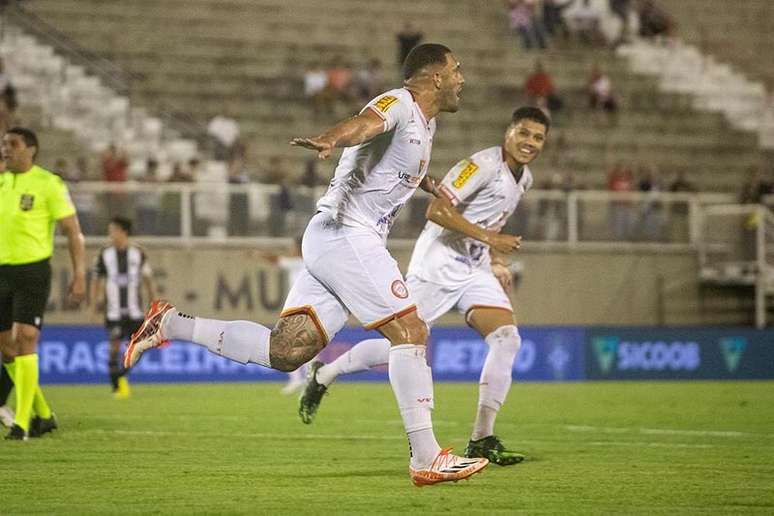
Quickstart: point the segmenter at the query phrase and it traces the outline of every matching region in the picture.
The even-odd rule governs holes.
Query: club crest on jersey
[[[393,294],[398,298],[402,299],[406,299],[408,296],[408,290],[406,284],[401,280],[394,280],[391,285],[391,290]]]
[[[31,194],[22,194],[20,198],[20,202],[19,207],[21,211],[29,211],[33,209],[35,196]]]
[[[380,112],[386,113],[398,99],[396,96],[386,95],[379,99],[374,105]]]
[[[453,186],[458,189],[462,188],[470,178],[479,168],[476,164],[469,160],[468,163],[462,170],[457,177],[452,183]]]

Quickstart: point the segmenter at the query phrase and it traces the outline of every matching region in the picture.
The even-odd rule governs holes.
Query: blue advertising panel
[[[286,374],[252,364],[245,366],[219,357],[196,345],[174,342],[169,346],[147,352],[132,371],[132,381],[144,382],[263,381],[285,381]],[[48,326],[43,329],[39,348],[41,381],[45,383],[103,383],[107,381],[108,342],[105,330],[98,326]],[[583,347],[586,333],[582,328],[521,328],[522,347],[513,368],[514,378],[527,381],[558,381],[583,379],[585,368]],[[477,381],[487,353],[487,344],[470,328],[435,328],[432,333],[428,362],[432,365],[434,381]],[[320,354],[321,361],[329,362],[345,352],[360,340],[380,337],[376,332],[347,327]],[[384,367],[372,371],[343,377],[341,381],[384,381],[388,378]]]
[[[706,328],[668,328],[589,328],[586,352],[587,375],[589,379],[633,380],[651,379],[774,379],[774,331],[766,330]]]

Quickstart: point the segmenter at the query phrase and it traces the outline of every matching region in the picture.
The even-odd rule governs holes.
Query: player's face
[[[117,246],[123,245],[127,239],[127,235],[121,227],[113,223],[109,223],[108,228],[108,236],[110,241],[112,245]]]
[[[448,112],[458,112],[462,89],[465,81],[461,70],[461,66],[459,62],[453,54],[450,53],[446,55],[447,62],[439,73],[441,77],[440,89],[441,99],[441,111]]]
[[[8,170],[14,172],[26,172],[32,165],[35,147],[28,147],[25,142],[23,136],[13,133],[8,133],[3,136],[0,152]]]
[[[515,123],[510,125],[505,134],[504,148],[507,154],[511,156],[517,163],[524,165],[530,163],[539,155],[543,148],[546,137],[546,128],[544,125],[532,120],[527,119],[523,119]]]

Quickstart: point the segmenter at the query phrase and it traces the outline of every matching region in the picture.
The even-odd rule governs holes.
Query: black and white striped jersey
[[[125,249],[121,250],[113,246],[103,248],[97,256],[94,267],[94,273],[105,280],[105,302],[106,320],[111,321],[117,321],[123,319],[142,319],[144,314],[141,290],[144,277],[150,277],[152,272],[144,251],[136,246],[130,245]]]

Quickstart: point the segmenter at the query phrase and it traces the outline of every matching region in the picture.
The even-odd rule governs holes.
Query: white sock
[[[180,340],[189,342],[192,341],[195,322],[195,317],[175,310],[169,312],[163,321],[162,333],[167,338],[171,340]]]
[[[358,343],[345,353],[332,362],[321,367],[317,371],[316,376],[317,382],[326,386],[330,385],[340,374],[349,374],[368,370],[373,367],[381,365],[387,365],[389,362],[390,340],[386,339],[368,339]]]
[[[288,383],[298,383],[303,382],[306,375],[307,369],[307,364],[304,364],[297,369],[288,373]]]
[[[481,374],[479,388],[479,407],[471,439],[476,440],[492,435],[494,431],[494,421],[497,413],[505,401],[512,382],[512,367],[521,345],[521,338],[515,325],[508,325],[499,328],[485,337],[489,350]]]
[[[256,323],[248,321],[222,321],[196,317],[189,337],[187,333],[188,329],[188,323],[181,323],[187,317],[176,315],[166,318],[163,330],[164,335],[170,339],[186,340],[206,347],[212,352],[243,364],[250,362],[270,367],[269,355],[270,329]]]
[[[397,400],[411,448],[411,466],[415,469],[424,469],[429,467],[441,449],[433,435],[431,412],[434,405],[431,369],[427,365],[425,355],[427,348],[423,345],[405,344],[391,347],[389,351],[389,376],[391,385]]]

